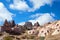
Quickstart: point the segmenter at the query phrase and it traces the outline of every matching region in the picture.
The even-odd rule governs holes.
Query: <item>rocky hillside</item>
[[[11,22],[8,22],[7,19],[2,27],[0,27],[1,30],[0,32],[2,34],[2,36],[0,36],[2,40],[4,37],[8,36],[4,34],[10,34],[8,35],[9,37],[15,37],[12,39],[17,40],[17,39],[20,40],[20,39],[26,39],[27,40],[27,39],[33,39],[33,40],[59,40],[60,39],[60,20],[57,21],[54,21],[54,22],[49,22],[49,23],[47,23],[42,26],[37,22],[33,26],[31,22],[27,22],[24,25],[16,25],[14,21]],[[4,36],[5,35],[5,36]]]

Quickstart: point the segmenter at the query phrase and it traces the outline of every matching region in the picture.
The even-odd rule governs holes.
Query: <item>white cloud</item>
[[[25,1],[17,0],[13,0],[13,4],[10,4],[10,8],[20,10],[25,10],[29,9],[29,7],[26,3]]]
[[[53,13],[51,13],[51,16],[55,17],[55,14]]]
[[[24,25],[25,23],[26,22],[23,22],[19,23],[19,25]]]
[[[52,0],[31,0],[29,1],[33,3],[33,8],[30,8],[32,9],[28,11],[35,11],[35,10],[40,8],[40,7],[45,5],[46,4],[50,4],[51,6]]]
[[[52,0],[28,0],[32,3],[30,4],[33,4],[33,6],[34,7],[30,8],[27,3],[23,0],[24,1],[18,0],[13,0],[13,4],[10,4],[10,8],[13,9],[25,11],[32,12],[30,11],[34,11],[40,8],[40,7],[45,5],[46,4],[51,4],[52,2]]]
[[[4,19],[11,20],[12,20],[12,16],[14,15],[7,10],[2,2],[0,2],[0,22],[6,20]]]
[[[30,18],[36,18],[44,14],[36,13],[38,14],[31,15]]]
[[[33,20],[28,20],[30,23],[31,21],[34,26],[34,23],[39,22],[40,25],[44,25],[45,23],[52,22],[55,20],[53,17],[54,16],[52,12],[52,14],[49,13],[39,14],[38,17],[36,16],[38,13],[33,16],[35,17],[37,17]],[[22,25],[23,23],[23,26],[25,22],[21,22],[20,24],[19,22],[19,26],[21,24]],[[32,16],[34,15],[29,16],[31,17]],[[32,17],[32,18],[33,18],[34,17]]]
[[[53,17],[54,16],[48,13],[45,13],[43,14],[37,18],[33,20],[28,20],[33,23],[33,24],[38,21],[40,25],[42,25],[46,23],[51,22],[55,20]]]

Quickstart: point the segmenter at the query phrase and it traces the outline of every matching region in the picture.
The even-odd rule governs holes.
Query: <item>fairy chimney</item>
[[[26,22],[24,25],[25,28],[29,30],[33,29],[32,28],[32,23],[30,22]]]
[[[38,26],[36,27],[40,26],[38,22],[37,22],[33,25],[36,26]]]
[[[9,25],[8,20],[7,22],[7,18],[4,23],[4,26],[8,27]]]
[[[15,26],[15,21],[13,19],[10,23],[10,26],[13,27]]]

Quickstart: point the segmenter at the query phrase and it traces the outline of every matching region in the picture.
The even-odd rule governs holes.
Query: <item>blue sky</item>
[[[0,26],[4,21],[6,18],[8,21],[15,20],[16,24],[22,24],[23,26],[24,22],[25,22],[29,21],[33,23],[33,24],[38,21],[41,25],[47,23],[47,22],[51,22],[55,20],[60,20],[60,1],[58,0],[0,0]]]

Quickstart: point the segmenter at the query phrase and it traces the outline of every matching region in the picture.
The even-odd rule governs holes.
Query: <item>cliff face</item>
[[[57,21],[53,22],[49,25],[45,27],[48,27],[52,29],[50,33],[49,34],[45,36],[45,40],[60,40],[60,21]]]
[[[34,26],[32,30],[29,30],[27,31],[29,35],[32,34],[36,33],[37,32],[39,33],[37,34],[40,38],[40,36],[44,37],[48,35],[55,35],[60,33],[60,21],[55,21],[51,23],[48,23],[42,26],[43,27],[40,26],[36,27],[38,26]]]

